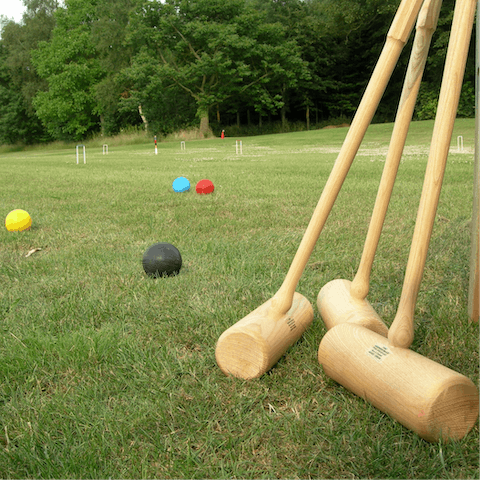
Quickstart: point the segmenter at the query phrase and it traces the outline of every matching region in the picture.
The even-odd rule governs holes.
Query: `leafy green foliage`
[[[281,106],[281,89],[294,86],[298,79],[308,75],[307,69],[294,40],[287,39],[284,27],[278,23],[268,23],[266,16],[242,0],[188,1],[169,0],[164,3],[153,1],[141,7],[132,19],[130,42],[134,45],[142,45],[140,53],[133,60],[135,65],[143,70],[150,68],[145,62],[156,65],[156,74],[163,89],[175,86],[187,92],[196,102],[197,116],[201,123],[201,130],[208,131],[208,112],[213,105],[226,103],[231,98],[249,95],[257,110],[274,110]]]
[[[29,8],[24,16],[23,23],[19,24],[12,22],[7,23],[2,30],[0,65],[2,69],[2,91],[0,122],[0,143],[34,143],[51,139],[36,115],[33,100],[37,92],[46,88],[46,82],[39,77],[32,62],[31,53],[38,45],[39,41],[47,41],[50,37],[54,24],[52,13],[47,9],[38,8],[35,14]]]
[[[231,126],[261,131],[267,122],[271,131],[281,124],[281,132],[302,121],[308,129],[342,118],[349,123],[359,103],[384,43],[389,28],[399,4],[399,0],[153,0],[67,0],[59,5],[59,0],[25,0],[27,10],[20,24],[1,18],[0,58],[2,77],[0,142],[18,143],[87,138],[98,134],[110,135],[142,126],[152,134],[168,134],[176,130],[200,125],[205,133],[211,125],[218,132]],[[433,39],[415,118],[433,118],[435,107],[434,100],[439,90],[455,1],[445,0]],[[404,49],[374,118],[374,122],[393,121],[410,52],[411,39]],[[473,116],[475,71],[474,42],[472,37],[458,115],[465,118]]]
[[[34,104],[37,114],[53,137],[57,139],[72,139],[79,140],[89,133],[95,130],[99,122],[94,94],[94,87],[105,75],[98,58],[91,36],[91,25],[95,18],[95,10],[96,0],[67,0],[66,5],[72,7],[56,10],[57,25],[53,31],[51,42],[40,42],[38,49],[32,52],[33,61],[39,75],[48,82],[48,90],[38,93],[34,100]]]
[[[120,104],[125,95],[126,86],[118,75],[130,65],[133,52],[125,43],[126,29],[129,22],[130,14],[136,5],[143,2],[139,0],[103,0],[96,5],[97,20],[93,23],[91,33],[100,64],[106,75],[94,86],[94,92],[96,104],[96,111],[100,117],[102,134],[107,135],[118,133],[122,129],[138,125],[141,121],[138,111],[138,104],[131,110]]]
[[[0,73],[0,144],[14,144],[25,138],[28,138],[30,126],[26,114],[21,93],[11,88],[11,79],[4,67]]]

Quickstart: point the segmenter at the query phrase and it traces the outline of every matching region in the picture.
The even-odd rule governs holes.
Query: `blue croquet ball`
[[[173,182],[172,186],[174,191],[178,193],[185,192],[189,190],[190,188],[190,183],[187,178],[183,177],[177,177]]]

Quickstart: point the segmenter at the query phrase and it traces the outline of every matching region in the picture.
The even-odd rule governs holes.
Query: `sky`
[[[23,13],[25,9],[23,5],[22,0],[1,0],[0,5],[0,14],[9,18],[13,18],[16,23],[18,23],[21,21]]]

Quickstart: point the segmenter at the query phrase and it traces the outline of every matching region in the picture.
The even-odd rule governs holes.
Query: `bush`
[[[414,120],[430,120],[435,119],[439,96],[439,89],[431,84],[423,82],[420,87],[414,114]],[[471,82],[467,81],[463,85],[459,101],[459,104],[457,112],[457,117],[462,118],[473,118],[475,115],[475,89]]]

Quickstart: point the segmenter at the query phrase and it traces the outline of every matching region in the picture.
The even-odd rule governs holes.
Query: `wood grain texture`
[[[258,377],[270,370],[291,345],[298,340],[313,321],[313,309],[309,301],[299,293],[295,292],[292,305],[285,315],[279,318],[270,316],[272,299],[269,300],[225,331],[218,340],[215,353],[217,364],[225,374],[244,379],[250,379]]]
[[[428,441],[435,442],[442,438],[448,440],[458,440],[466,436],[477,420],[479,411],[479,401],[478,390],[470,379],[454,371],[410,350],[392,346],[384,337],[361,326],[349,323],[345,323],[336,326],[327,332],[319,346],[318,359],[326,374],[352,392],[370,403]]]
[[[413,320],[416,301],[423,273],[440,194],[461,90],[468,51],[473,25],[476,4],[476,0],[457,0],[454,13],[445,66],[440,93],[426,172],[419,207],[399,305],[395,318],[389,330],[388,337],[391,344],[398,347],[408,348],[412,344],[414,333],[414,325]]]
[[[468,307],[468,314],[471,321],[478,323],[480,320],[480,112],[479,114],[480,106],[480,0],[477,5],[476,53],[476,92],[475,141],[474,174],[474,182],[471,231],[471,244],[470,267],[469,284]]]
[[[374,259],[397,174],[414,110],[427,58],[432,36],[436,28],[442,0],[425,0],[417,20],[415,36],[400,99],[390,143],[366,239],[359,267],[351,286],[351,294],[358,299],[365,299],[369,290],[370,276]]]
[[[387,36],[397,39],[404,43],[407,41],[423,2],[423,0],[419,1],[414,1],[402,0],[398,8],[397,13],[392,23]]]
[[[354,297],[350,292],[352,282],[341,279],[336,279],[326,284],[320,291],[317,298],[317,307],[327,329],[330,329],[339,324],[346,322],[354,323],[360,325],[386,337],[388,333],[388,328],[381,319],[369,302],[365,299],[359,299]]]
[[[480,319],[480,204],[480,149],[478,137],[480,137],[480,122],[477,120],[478,125],[476,135],[477,135],[474,179],[474,188],[471,231],[471,246],[470,265],[469,284],[468,307],[468,314],[471,321],[479,323]],[[478,109],[477,114],[478,117]]]

